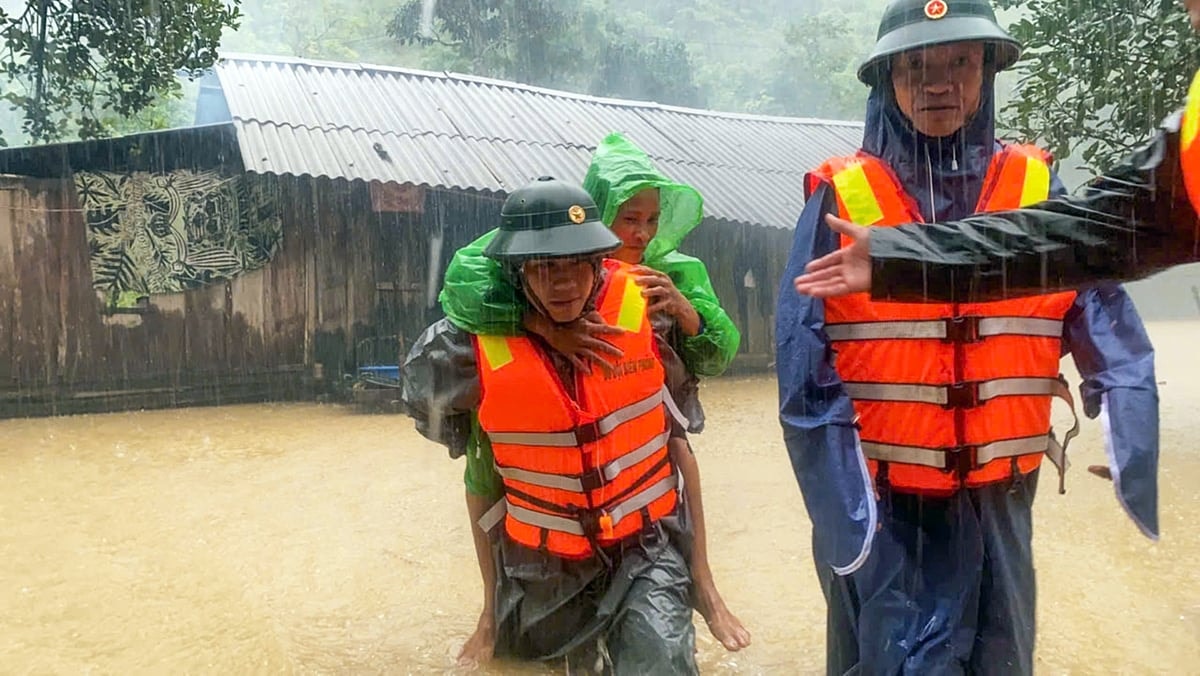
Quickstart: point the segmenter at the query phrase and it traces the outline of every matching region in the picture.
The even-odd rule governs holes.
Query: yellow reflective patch
[[[1049,196],[1050,182],[1050,171],[1048,166],[1038,159],[1030,157],[1026,159],[1026,169],[1019,206],[1022,207],[1046,200]]]
[[[490,370],[498,370],[513,361],[513,356],[506,337],[500,336],[477,336],[478,344]]]
[[[639,331],[645,318],[646,308],[646,300],[642,295],[642,287],[635,283],[632,277],[627,277],[618,316],[617,326],[631,332]]]
[[[883,220],[884,215],[861,163],[855,163],[833,176],[833,182],[839,197],[848,212],[846,216],[850,221],[862,225],[873,225]]]
[[[1200,129],[1200,71],[1197,71],[1189,88],[1186,106],[1181,127],[1181,146],[1183,150],[1187,150],[1195,140]]]

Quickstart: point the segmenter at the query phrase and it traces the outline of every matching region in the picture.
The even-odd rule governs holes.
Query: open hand
[[[852,238],[853,244],[810,262],[806,267],[806,273],[795,278],[794,285],[798,293],[818,298],[825,298],[870,290],[872,272],[869,251],[870,228],[857,225],[831,214],[826,216],[826,222],[833,231]]]

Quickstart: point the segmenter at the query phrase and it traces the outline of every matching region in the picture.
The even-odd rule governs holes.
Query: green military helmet
[[[500,261],[514,263],[529,259],[595,255],[609,253],[620,247],[621,241],[600,219],[599,211],[589,194],[582,187],[544,176],[510,193],[501,210],[501,224],[497,234],[484,250],[484,255]]]
[[[873,87],[880,83],[889,71],[891,57],[913,49],[957,42],[979,41],[989,45],[990,61],[998,72],[1011,67],[1020,57],[1022,46],[997,23],[995,13],[988,0],[894,0],[886,8],[880,24],[874,49],[858,70],[858,78],[866,84]]]

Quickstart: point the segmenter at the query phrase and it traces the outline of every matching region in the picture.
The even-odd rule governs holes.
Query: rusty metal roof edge
[[[265,170],[256,168],[249,168],[245,173],[252,174],[314,179],[325,179],[333,181],[344,181],[351,184],[361,183],[365,185],[374,184],[380,184],[411,185],[441,192],[465,192],[477,194],[487,197],[498,195],[507,195],[505,191],[492,190],[475,186],[466,186],[430,183],[426,181],[421,182],[384,180],[377,178],[348,177],[341,175],[333,175],[321,172],[316,173],[305,171],[301,172]]]
[[[777,116],[719,111],[662,104],[655,102],[603,97],[531,85],[515,82],[447,71],[429,71],[403,67],[378,65],[363,63],[323,61],[296,57],[237,53],[224,53],[214,67],[219,78],[222,62],[229,61],[286,64],[340,70],[387,73],[456,81],[486,85],[590,103],[636,109],[646,109],[715,118],[807,126],[833,126],[860,128],[864,126],[863,122],[801,117]]]
[[[424,130],[415,132],[384,130],[348,125],[308,125],[235,115],[231,117],[234,123],[247,124],[316,132],[359,132],[387,137],[418,138],[430,136],[452,139],[510,144],[521,146],[533,146],[564,149],[593,151],[598,147],[594,144],[584,144],[565,142],[551,143],[493,136],[484,137],[457,133],[453,134],[430,130]],[[668,161],[679,163],[697,163],[671,158],[664,158]],[[191,129],[196,127],[178,127],[177,129]],[[230,124],[228,121],[220,124]]]

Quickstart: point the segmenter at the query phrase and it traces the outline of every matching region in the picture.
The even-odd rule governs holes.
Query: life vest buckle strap
[[[978,407],[981,402],[978,382],[963,382],[946,385],[946,401],[942,406],[946,409],[966,409]]]
[[[980,324],[981,317],[976,315],[946,317],[945,322],[945,336],[942,342],[960,344],[975,343],[981,341]]]
[[[977,468],[978,446],[962,446],[955,448],[949,449],[944,453],[945,463],[944,471],[952,472],[961,479],[965,479],[971,472]]]
[[[577,444],[580,445],[594,443],[604,436],[598,420],[593,422],[587,423],[577,426],[574,430],[574,436]]]
[[[582,531],[583,535],[591,539],[597,538],[601,532],[601,519],[602,515],[607,514],[601,510],[592,510],[580,509],[577,513],[575,517]],[[611,515],[609,518],[611,524]]]
[[[595,468],[585,472],[577,477],[581,487],[584,492],[592,492],[598,490],[606,484],[607,480],[601,468]]]

